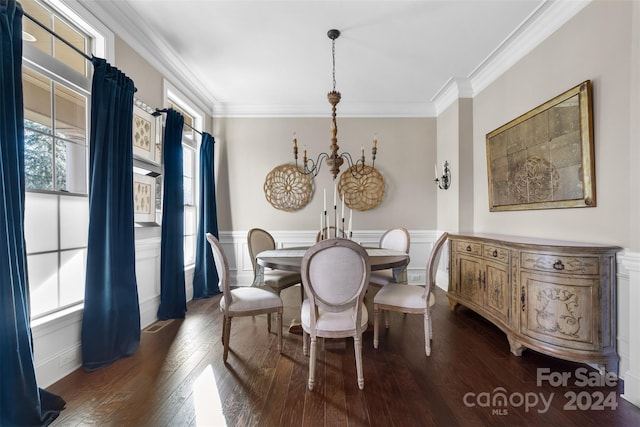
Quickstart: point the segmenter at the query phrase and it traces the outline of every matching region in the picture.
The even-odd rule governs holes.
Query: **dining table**
[[[258,253],[256,257],[257,265],[257,269],[253,285],[258,287],[263,281],[264,269],[267,268],[301,273],[301,264],[305,253],[310,247],[292,247],[265,251]],[[407,253],[400,251],[382,248],[365,247],[371,266],[371,271],[377,271],[381,270],[392,269],[394,278],[397,283],[407,283],[406,267],[411,259]]]
[[[309,247],[291,247],[264,251],[257,254],[256,259],[256,272],[252,286],[262,286],[264,281],[264,268],[295,272],[301,272],[302,260]],[[392,269],[393,277],[397,283],[407,283],[407,267],[411,258],[407,253],[400,251],[375,247],[365,247],[369,260],[372,271],[376,271]],[[302,330],[298,319],[293,319],[289,331],[290,333],[301,334]]]

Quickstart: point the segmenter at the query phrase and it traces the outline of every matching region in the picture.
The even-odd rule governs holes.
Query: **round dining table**
[[[264,251],[256,255],[256,271],[253,286],[259,286],[263,285],[265,268],[275,269],[294,272],[301,272],[301,265],[305,252],[310,248],[306,247],[293,247]],[[371,270],[376,271],[389,269],[393,269],[393,275],[397,283],[407,283],[407,278],[406,269],[410,259],[409,255],[401,251],[381,248],[369,248],[365,247],[370,262]],[[294,318],[289,329],[289,333],[301,334],[302,330],[298,319]]]
[[[260,252],[256,257],[257,263],[260,267],[296,272],[300,272],[301,268],[302,258],[309,247],[293,247]],[[401,251],[379,248],[365,248],[369,259],[372,271],[390,269],[394,269],[394,276],[399,283],[406,283],[406,268],[410,260],[409,255]]]

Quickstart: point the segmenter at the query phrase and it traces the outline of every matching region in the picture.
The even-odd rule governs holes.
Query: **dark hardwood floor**
[[[463,306],[451,313],[444,291],[438,291],[438,305],[434,311],[434,334],[431,357],[424,355],[422,317],[391,313],[391,328],[382,332],[378,351],[372,348],[372,332],[365,333],[363,352],[365,387],[361,392],[357,387],[352,340],[327,342],[319,347],[315,389],[307,391],[308,358],[303,356],[301,336],[284,331],[282,355],[276,350],[276,335],[267,333],[265,316],[237,318],[232,322],[231,349],[227,366],[222,363],[221,316],[218,306],[219,297],[189,302],[186,319],[169,321],[155,332],[143,331],[140,347],[136,354],[95,372],[76,371],[47,389],[65,398],[67,405],[53,426],[97,425],[102,426],[347,426],[640,426],[640,410],[620,397],[623,387],[621,380],[614,386],[581,386],[585,365],[559,360],[526,350],[521,358],[511,355],[506,337],[500,330]],[[294,287],[283,292],[286,325],[299,313],[299,290]],[[548,380],[537,385],[538,370],[547,368],[552,377],[571,375],[565,386],[552,386]],[[585,374],[596,375],[590,368]]]

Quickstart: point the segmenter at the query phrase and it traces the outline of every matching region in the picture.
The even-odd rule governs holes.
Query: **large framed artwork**
[[[133,189],[134,221],[140,224],[156,224],[156,178],[150,176],[133,173]]]
[[[593,135],[592,88],[591,81],[585,81],[491,132],[486,135],[486,141],[490,211],[500,211],[559,208],[596,207],[594,146]]]
[[[141,159],[145,161],[157,164],[161,164],[160,153],[161,151],[159,133],[159,118],[154,116],[146,109],[141,108],[138,104],[133,106],[133,126],[132,130],[133,146],[133,151],[134,157]]]

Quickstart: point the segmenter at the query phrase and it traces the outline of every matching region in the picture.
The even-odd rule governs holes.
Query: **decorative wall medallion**
[[[302,173],[300,168],[290,164],[285,164],[276,167],[267,174],[263,188],[267,201],[276,209],[287,211],[295,211],[300,209],[307,205],[310,199],[313,188],[311,179],[309,175]]]
[[[553,164],[547,160],[539,157],[532,156],[526,159],[515,172],[514,177],[514,193],[519,203],[523,203],[542,202],[553,199],[554,194],[558,191],[560,181],[558,172]]]
[[[364,165],[364,173],[358,174],[353,167],[343,172],[340,177],[338,185],[338,191],[340,195],[344,197],[344,201],[346,206],[352,209],[360,211],[364,211],[375,208],[382,200],[384,196],[384,180],[381,174],[375,168]],[[354,169],[353,174],[351,169]]]

